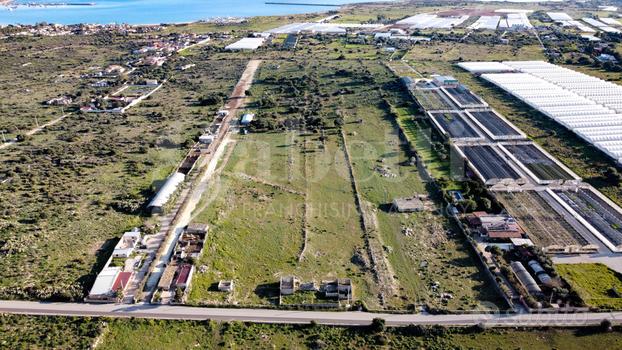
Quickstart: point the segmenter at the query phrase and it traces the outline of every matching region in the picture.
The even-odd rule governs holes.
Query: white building
[[[130,257],[141,238],[140,230],[139,232],[138,229],[134,229],[133,231],[125,232],[115,247],[113,253],[113,257],[117,257],[126,258]]]

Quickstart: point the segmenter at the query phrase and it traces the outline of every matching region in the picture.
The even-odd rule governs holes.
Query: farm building
[[[506,214],[491,214],[484,212],[475,212],[467,217],[470,226],[475,229],[478,230],[481,235],[492,240],[508,240],[514,238],[522,238],[524,233],[523,229],[518,224],[514,218]]]
[[[164,184],[156,194],[152,200],[148,205],[148,209],[150,210],[152,214],[163,213],[164,207],[170,198],[176,191],[180,185],[185,179],[185,174],[178,172],[176,172],[168,178]]]

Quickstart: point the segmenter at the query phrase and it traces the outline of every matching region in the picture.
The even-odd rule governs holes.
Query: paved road
[[[505,327],[526,326],[577,326],[598,325],[604,319],[609,319],[615,324],[622,324],[622,312],[566,314],[528,314],[516,315],[494,314],[452,315],[393,314],[358,312],[296,311],[265,309],[205,308],[196,307],[140,304],[135,305],[64,303],[47,303],[23,301],[0,301],[0,313],[24,314],[37,315],[130,317],[187,320],[243,321],[247,322],[296,324],[314,321],[321,324],[354,326],[370,324],[373,318],[383,318],[388,326],[405,326],[410,324],[460,326],[475,325],[481,323],[491,326]]]

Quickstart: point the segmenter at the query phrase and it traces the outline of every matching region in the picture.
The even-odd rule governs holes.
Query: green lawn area
[[[209,223],[211,227],[207,250],[197,264],[207,266],[208,272],[195,274],[189,303],[205,303],[224,302],[228,296],[212,291],[219,279],[235,279],[235,292],[227,301],[246,304],[277,303],[279,276],[292,274],[304,281],[314,280],[318,283],[323,279],[338,277],[350,277],[355,282],[355,297],[375,306],[371,285],[371,276],[351,261],[352,256],[360,250],[363,244],[353,194],[346,175],[344,156],[336,135],[330,135],[320,151],[317,136],[289,132],[285,133],[254,133],[239,137],[231,155],[219,179],[214,182],[204,203],[205,208],[196,212],[195,220]],[[309,236],[303,261],[297,261],[303,240],[303,219]]]
[[[556,269],[559,273],[578,293],[585,303],[591,306],[606,309],[622,309],[622,275],[614,271],[602,264],[556,264]]]

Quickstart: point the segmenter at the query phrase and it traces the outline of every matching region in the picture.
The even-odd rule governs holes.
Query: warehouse
[[[466,121],[461,113],[453,112],[429,112],[428,115],[438,129],[446,136],[453,139],[481,140],[484,138],[477,133],[473,127]]]
[[[619,162],[622,160],[622,86],[561,67],[541,61],[509,61],[502,64],[512,67],[521,73],[503,73],[483,74],[482,78],[496,85],[532,107],[570,129],[583,139],[592,144]]]
[[[547,154],[532,143],[527,144],[515,144],[501,145],[500,149],[514,160],[522,167],[525,172],[529,174],[540,184],[550,183],[555,181],[580,180],[580,178],[563,165]]]
[[[476,174],[486,185],[491,185],[504,180],[517,180],[522,179],[521,175],[498,153],[494,150],[492,146],[461,146],[456,148],[469,163]]]
[[[487,110],[469,110],[465,111],[466,115],[493,140],[515,140],[526,139],[525,133],[523,133],[499,114],[493,110],[485,109]]]
[[[179,172],[175,172],[174,174],[169,177],[148,205],[148,209],[151,213],[155,214],[162,213],[166,204],[170,198],[177,190],[180,185],[185,179],[185,175]]]

